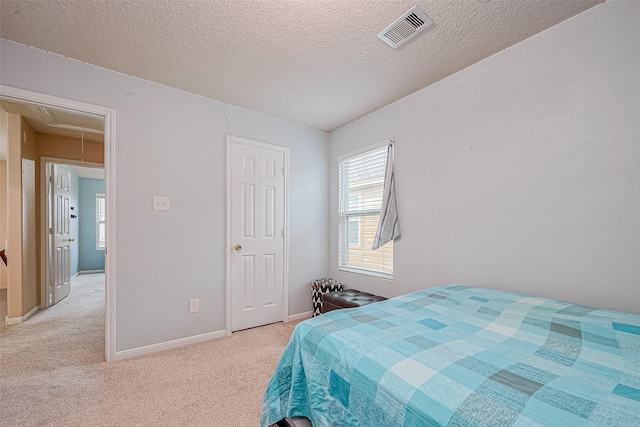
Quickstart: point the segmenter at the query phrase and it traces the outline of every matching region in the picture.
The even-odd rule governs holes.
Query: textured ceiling
[[[22,1],[0,0],[0,37],[56,53],[82,61],[322,130],[331,131],[429,85],[602,2],[598,0],[316,0],[278,1],[274,0],[198,1],[154,0],[40,0]],[[377,34],[414,5],[419,6],[436,24],[395,51],[377,38]]]

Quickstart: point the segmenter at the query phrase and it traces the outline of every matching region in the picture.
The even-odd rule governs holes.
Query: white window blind
[[[339,235],[338,266],[340,270],[346,270],[356,272],[386,276],[392,276],[393,270],[393,241],[374,251],[372,247],[379,220],[383,193],[387,151],[387,145],[380,147],[339,161]]]
[[[105,249],[105,236],[106,232],[105,227],[106,219],[105,194],[96,194],[96,250]]]

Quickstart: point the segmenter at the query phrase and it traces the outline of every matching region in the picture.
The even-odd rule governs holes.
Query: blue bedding
[[[640,316],[567,303],[520,294],[456,285],[449,285],[420,291],[359,308],[336,310],[301,323],[295,329],[265,393],[260,425],[266,427],[287,416],[307,416],[315,426],[385,427],[402,426],[640,426]]]

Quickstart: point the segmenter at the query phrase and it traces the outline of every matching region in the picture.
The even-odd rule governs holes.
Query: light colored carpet
[[[107,364],[104,360],[104,274],[79,275],[74,281],[72,294],[52,308],[38,313],[26,322],[18,325],[0,327],[0,424],[11,426],[257,426],[265,388],[297,322],[279,323],[234,333],[228,337]]]

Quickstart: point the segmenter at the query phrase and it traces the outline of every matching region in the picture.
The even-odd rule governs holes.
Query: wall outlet
[[[189,312],[191,313],[195,313],[199,311],[199,299],[192,299],[190,300],[189,301]]]
[[[153,199],[153,210],[158,211],[163,210],[167,211],[170,210],[170,201],[169,197],[162,197],[154,196]]]

